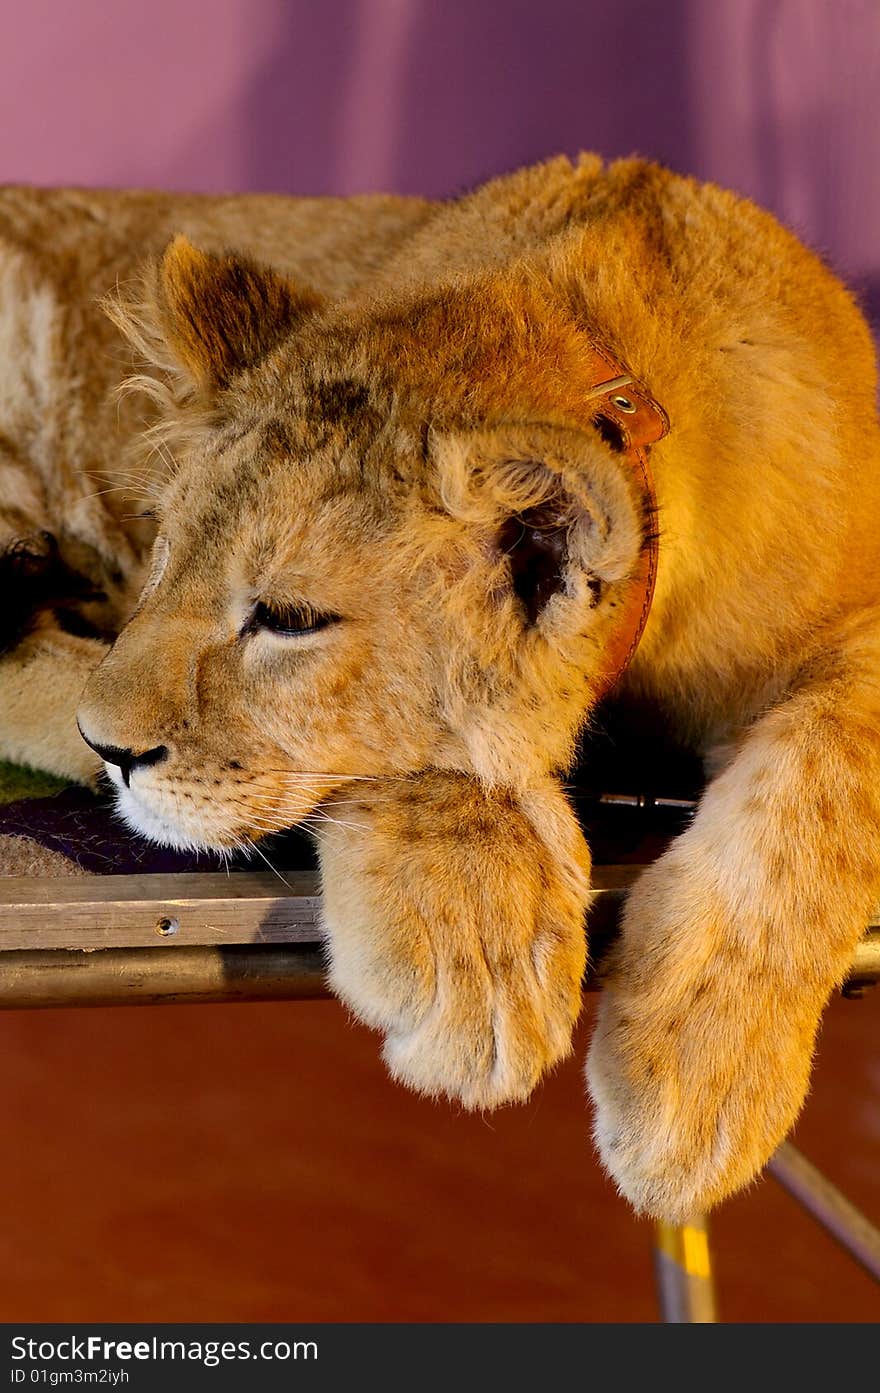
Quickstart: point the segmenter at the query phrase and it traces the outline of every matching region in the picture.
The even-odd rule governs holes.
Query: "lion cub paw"
[[[628,900],[621,937],[605,979],[586,1073],[596,1109],[595,1139],[603,1161],[621,1191],[639,1213],[680,1223],[720,1202],[755,1178],[795,1121],[806,1093],[815,1033],[823,999],[811,982],[777,974],[751,945],[763,942],[759,904],[754,922],[732,920],[721,898],[678,846],[642,874]]]
[[[431,773],[376,785],[355,804],[345,801],[346,828],[325,824],[319,839],[332,986],[358,1017],[385,1033],[384,1057],[393,1076],[421,1093],[447,1096],[474,1110],[526,1099],[543,1073],[570,1052],[572,1029],[579,1013],[585,958],[584,918],[589,894],[589,854],[560,790],[550,784],[518,802],[509,794],[488,794],[464,776]]]

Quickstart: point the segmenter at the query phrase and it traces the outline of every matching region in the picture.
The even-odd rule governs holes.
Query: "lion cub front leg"
[[[331,984],[358,1017],[385,1033],[384,1057],[393,1076],[424,1094],[453,1097],[469,1108],[487,1108],[526,1098],[544,1071],[570,1052],[572,1029],[579,1012],[586,953],[584,923],[589,896],[589,853],[560,788],[550,781],[521,798],[502,792],[488,793],[468,777],[432,771],[405,779],[376,782],[354,802],[326,803],[326,812],[348,826],[324,823],[319,838]]]
[[[880,894],[880,643],[867,633],[806,680],[798,692],[756,722],[723,772],[710,784],[692,827],[640,879],[626,904],[622,935],[605,980],[587,1072],[597,1110],[596,1137],[605,1164],[636,1209],[675,1221],[711,1206],[752,1179],[790,1129],[804,1100],[819,1017],[830,992],[845,976],[853,949]]]
[[[86,680],[107,653],[107,643],[62,630],[55,614],[56,603],[82,595],[92,587],[63,564],[55,537],[46,530],[36,529],[23,536],[12,536],[0,550],[0,758],[21,763],[55,774],[90,784],[102,766],[99,758],[84,742],[76,725],[76,709]]]
[[[12,652],[0,656],[0,757],[83,783],[92,784],[102,767],[101,759],[84,743],[76,723],[76,711],[85,682],[107,653],[107,645],[97,640],[68,634],[46,626],[22,640]]]

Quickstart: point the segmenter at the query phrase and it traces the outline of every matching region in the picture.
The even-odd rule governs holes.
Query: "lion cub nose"
[[[130,784],[130,776],[134,769],[157,764],[167,756],[168,752],[166,745],[158,746],[138,754],[132,750],[109,745],[103,745],[91,739],[79,724],[80,733],[84,740],[106,763],[115,764],[120,768],[123,781],[127,788]]]

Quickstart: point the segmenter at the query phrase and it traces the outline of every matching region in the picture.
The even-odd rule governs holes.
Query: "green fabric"
[[[46,773],[6,762],[0,760],[0,803],[7,803],[30,797],[44,797],[55,793],[66,787],[69,782]]]

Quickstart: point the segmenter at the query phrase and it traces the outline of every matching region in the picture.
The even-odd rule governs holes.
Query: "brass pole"
[[[783,1142],[768,1163],[768,1169],[777,1181],[876,1281],[880,1281],[880,1231],[814,1166],[790,1142]]]
[[[661,1319],[664,1323],[717,1323],[717,1313],[706,1220],[704,1216],[697,1216],[687,1224],[679,1226],[658,1222],[655,1231],[655,1276]]]

